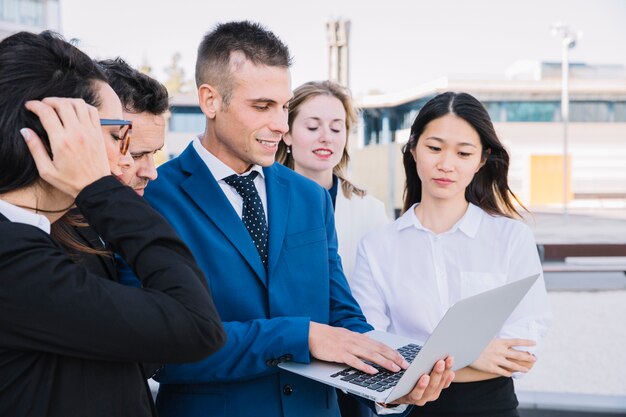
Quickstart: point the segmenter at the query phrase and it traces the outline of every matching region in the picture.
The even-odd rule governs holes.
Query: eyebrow
[[[425,138],[426,140],[431,139],[442,143],[446,142],[444,140],[438,137],[434,136],[430,136],[430,137]],[[465,142],[460,142],[462,143],[458,143],[457,146],[470,146],[476,148],[477,148],[477,146],[471,143]]]
[[[340,118],[336,118],[338,119],[333,119],[332,118],[331,123],[338,122],[345,122],[345,120]],[[309,116],[311,117],[307,117],[306,119],[310,119],[318,121],[321,121],[321,118],[313,116]]]
[[[151,149],[147,149],[145,150],[143,149],[135,151],[130,151],[131,154],[142,154],[154,152],[159,151],[163,149],[165,145],[162,145],[162,146],[158,148],[153,150]]]
[[[275,100],[267,98],[258,98],[254,99],[249,99],[248,101],[251,103],[264,103],[273,104],[277,104],[277,102]]]

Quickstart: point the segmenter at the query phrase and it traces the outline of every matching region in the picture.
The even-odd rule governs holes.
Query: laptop
[[[374,365],[379,370],[378,374],[371,376],[346,365],[313,359],[309,364],[290,362],[282,362],[278,366],[283,369],[377,402],[389,403],[409,393],[414,387],[421,375],[430,373],[436,362],[449,356],[454,356],[454,370],[458,370],[474,362],[492,339],[501,329],[506,320],[538,279],[539,274],[528,277],[459,301],[450,307],[423,346],[408,338],[379,331],[367,332],[368,336],[398,350],[411,364],[406,370],[394,373]]]

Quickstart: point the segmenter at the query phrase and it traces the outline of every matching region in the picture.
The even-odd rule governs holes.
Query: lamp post
[[[563,216],[566,223],[568,219],[568,192],[569,188],[568,137],[569,109],[569,50],[574,48],[577,42],[582,36],[582,32],[574,32],[565,24],[558,22],[552,25],[551,30],[552,34],[561,37],[562,41],[562,83],[561,106],[561,114],[563,125]]]

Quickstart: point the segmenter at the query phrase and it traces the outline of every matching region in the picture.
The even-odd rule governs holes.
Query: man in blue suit
[[[203,39],[198,51],[196,74],[200,106],[207,119],[205,134],[194,140],[181,155],[159,168],[159,178],[149,186],[146,193],[147,200],[167,218],[190,248],[206,276],[228,337],[226,346],[207,359],[197,363],[166,366],[156,378],[161,382],[156,404],[163,417],[227,416],[316,417],[339,415],[334,389],[280,369],[275,365],[286,360],[308,363],[311,357],[344,363],[371,373],[376,371],[363,361],[371,361],[396,372],[409,364],[396,352],[360,333],[371,330],[350,291],[340,265],[331,202],[328,193],[313,182],[274,162],[277,145],[287,131],[287,109],[291,96],[288,49],[275,35],[258,25],[248,22],[220,24]],[[439,362],[431,374],[422,377],[411,394],[399,402],[421,404],[434,399],[452,380],[451,360]]]

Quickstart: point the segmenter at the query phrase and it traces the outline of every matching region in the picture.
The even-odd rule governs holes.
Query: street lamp
[[[563,213],[564,219],[567,223],[568,209],[569,168],[568,159],[568,133],[569,111],[569,50],[574,48],[578,40],[582,38],[582,32],[575,32],[570,30],[569,26],[558,21],[551,26],[551,33],[556,36],[560,36],[562,40],[562,84],[561,107],[561,114],[563,125]]]

